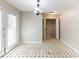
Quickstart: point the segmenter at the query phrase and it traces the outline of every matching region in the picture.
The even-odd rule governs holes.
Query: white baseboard
[[[43,43],[41,42],[21,42],[24,43]]]
[[[61,39],[61,41],[69,47],[74,51],[77,53],[79,53],[79,51],[78,50],[74,48],[66,42],[65,41]]]

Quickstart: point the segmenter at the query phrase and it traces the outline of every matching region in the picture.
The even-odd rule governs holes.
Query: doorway
[[[51,39],[56,38],[56,19],[46,19],[46,39]]]
[[[43,40],[50,39],[52,38],[53,40],[53,38],[57,40],[60,40],[60,19],[58,18],[53,18],[55,19],[51,18],[53,19],[49,18],[44,18],[43,21]]]

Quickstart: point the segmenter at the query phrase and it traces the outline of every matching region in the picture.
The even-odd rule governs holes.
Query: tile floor
[[[66,45],[60,41],[55,39],[49,39],[51,40],[47,40],[42,43],[32,43],[22,44],[19,46],[18,46],[9,53],[8,54],[3,57],[5,58],[75,58],[79,57],[79,53],[77,53],[70,48]]]

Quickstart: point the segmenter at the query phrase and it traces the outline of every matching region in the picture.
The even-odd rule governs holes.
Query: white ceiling
[[[40,9],[42,9],[44,11],[58,11],[59,12],[67,9],[71,7],[79,2],[79,0],[40,0]],[[5,0],[7,1],[11,4],[17,8],[21,11],[33,11],[33,10],[36,6],[36,4],[37,0]]]

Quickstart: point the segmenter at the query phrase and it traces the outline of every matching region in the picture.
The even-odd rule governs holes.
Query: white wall
[[[74,49],[77,51],[79,51],[79,5],[74,5],[73,7],[65,11],[60,15],[61,23],[61,40],[63,40]]]
[[[38,41],[38,43],[42,42],[42,16],[41,15],[39,16],[36,15],[32,12],[23,12],[22,14],[21,25],[21,29],[22,27],[21,31],[21,35],[22,33],[21,38],[23,43],[37,43]]]
[[[16,16],[17,18],[17,30],[16,28],[17,31],[17,35],[16,33],[18,42],[20,39],[20,11],[7,2],[4,0],[0,0],[0,10],[3,9],[9,13],[10,13]]]

